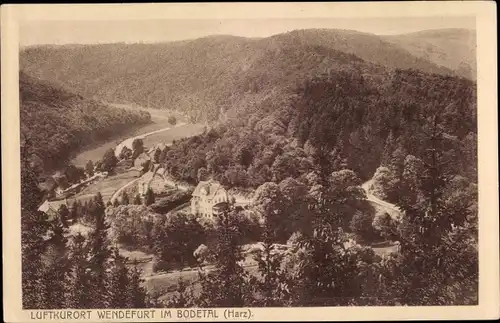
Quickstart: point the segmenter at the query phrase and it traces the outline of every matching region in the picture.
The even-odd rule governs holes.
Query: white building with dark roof
[[[191,205],[191,214],[198,215],[204,217],[212,217],[218,210],[222,204],[230,202],[230,196],[224,187],[216,181],[210,180],[208,181],[200,181],[195,189],[192,194]],[[218,206],[215,209],[214,206]]]

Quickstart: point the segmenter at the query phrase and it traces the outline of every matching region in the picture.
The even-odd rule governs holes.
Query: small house
[[[137,168],[143,168],[143,167],[148,165],[148,161],[149,163],[151,160],[151,158],[145,153],[141,153],[134,161],[134,167]]]
[[[59,209],[61,205],[66,205],[67,208],[70,209],[70,207],[68,204],[66,199],[62,200],[49,201],[47,199],[38,209],[38,211],[43,212],[48,216],[48,221],[56,219],[59,215]]]

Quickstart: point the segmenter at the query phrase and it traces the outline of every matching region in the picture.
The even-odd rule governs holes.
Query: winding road
[[[370,188],[373,182],[373,179],[371,179],[361,185],[364,190],[366,194],[367,200],[377,205],[386,211],[392,218],[396,219],[400,217],[402,213],[400,209],[395,205],[393,204],[380,199],[372,194],[370,190]]]

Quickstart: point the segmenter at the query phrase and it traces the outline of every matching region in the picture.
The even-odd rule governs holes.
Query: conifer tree
[[[110,308],[130,308],[129,303],[129,294],[128,290],[129,286],[129,273],[126,264],[127,259],[123,257],[119,254],[118,249],[114,248],[112,257],[113,259],[109,281],[110,297],[109,304]]]
[[[96,217],[95,215],[96,219],[98,215],[103,214],[104,214],[105,208],[105,203],[104,205],[102,194],[99,192],[95,195],[94,200],[94,210]]]
[[[144,203],[147,207],[155,202],[155,196],[153,190],[150,188],[149,187],[145,194]]]
[[[134,204],[137,205],[141,205],[142,203],[141,198],[139,194],[136,194],[134,198]]]
[[[68,220],[70,216],[69,211],[66,205],[64,204],[62,204],[59,208],[58,213],[60,221],[63,227],[68,227]]]
[[[94,199],[90,199],[84,203],[83,210],[84,214],[83,218],[86,223],[89,224],[93,224],[95,221],[95,210]]]
[[[125,192],[123,192],[122,197],[122,203],[120,204],[125,205],[131,204],[130,203],[129,198],[127,193]]]
[[[29,141],[25,139],[21,148],[21,235],[22,257],[22,296],[23,308],[28,309],[40,308],[43,302],[41,278],[42,263],[41,256],[45,250],[45,243],[43,238],[48,229],[48,222],[45,214],[37,210],[43,196],[37,185],[37,174],[31,166],[28,153],[31,145]]]
[[[143,280],[141,277],[141,273],[137,265],[137,261],[134,261],[133,266],[130,272],[129,277],[129,286],[128,290],[129,294],[129,303],[128,303],[131,308],[145,308],[146,306],[147,294],[145,288],[142,286]]]
[[[154,153],[153,159],[154,161],[154,163],[158,164],[160,161],[160,156],[162,151],[158,148],[157,148]]]
[[[79,200],[75,200],[72,205],[71,210],[70,208],[70,213],[69,217],[75,224],[78,219],[79,217],[79,212],[81,211],[82,205],[81,207],[81,203]]]
[[[88,246],[85,237],[79,233],[72,238],[70,246],[70,257],[71,261],[69,286],[68,287],[68,308],[92,308],[92,301],[90,293],[90,269],[88,266]]]
[[[45,255],[44,265],[42,277],[42,283],[44,290],[43,296],[45,301],[45,308],[55,309],[59,309],[64,307],[66,303],[67,283],[68,283],[69,261],[67,254],[67,239],[64,235],[64,230],[63,225],[60,220],[56,220],[51,224],[52,228],[52,232],[51,236],[47,242],[48,249]]]
[[[89,262],[89,267],[91,271],[91,290],[90,297],[93,303],[93,308],[106,308],[108,304],[107,296],[107,278],[106,272],[108,259],[111,253],[109,249],[107,235],[107,231],[110,225],[106,222],[104,210],[104,205],[101,194],[99,192],[95,198],[94,208],[93,212],[95,221],[94,229],[89,234],[89,253],[90,257]]]

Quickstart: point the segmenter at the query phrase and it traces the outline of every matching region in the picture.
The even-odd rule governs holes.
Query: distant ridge
[[[404,36],[383,36],[351,30],[325,29],[302,29],[279,34],[264,38],[250,38],[228,35],[213,35],[195,39],[161,43],[156,43],[41,46],[22,49],[20,55],[20,67],[28,74],[64,87],[70,88],[86,97],[117,103],[133,103],[152,108],[173,108],[183,110],[192,115],[193,120],[217,120],[222,112],[234,109],[243,109],[250,100],[260,100],[270,93],[286,92],[304,80],[332,70],[353,69],[359,73],[372,75],[395,69],[412,69],[424,72],[475,79],[475,48],[470,48],[467,38],[447,40],[451,30],[444,30],[442,34],[437,30],[414,33]]]
[[[400,35],[385,36],[384,39],[401,47],[416,56],[427,60],[439,66],[443,66],[452,70],[458,75],[464,77],[475,80],[476,78],[476,35],[475,30],[454,28],[442,29],[427,30]]]

